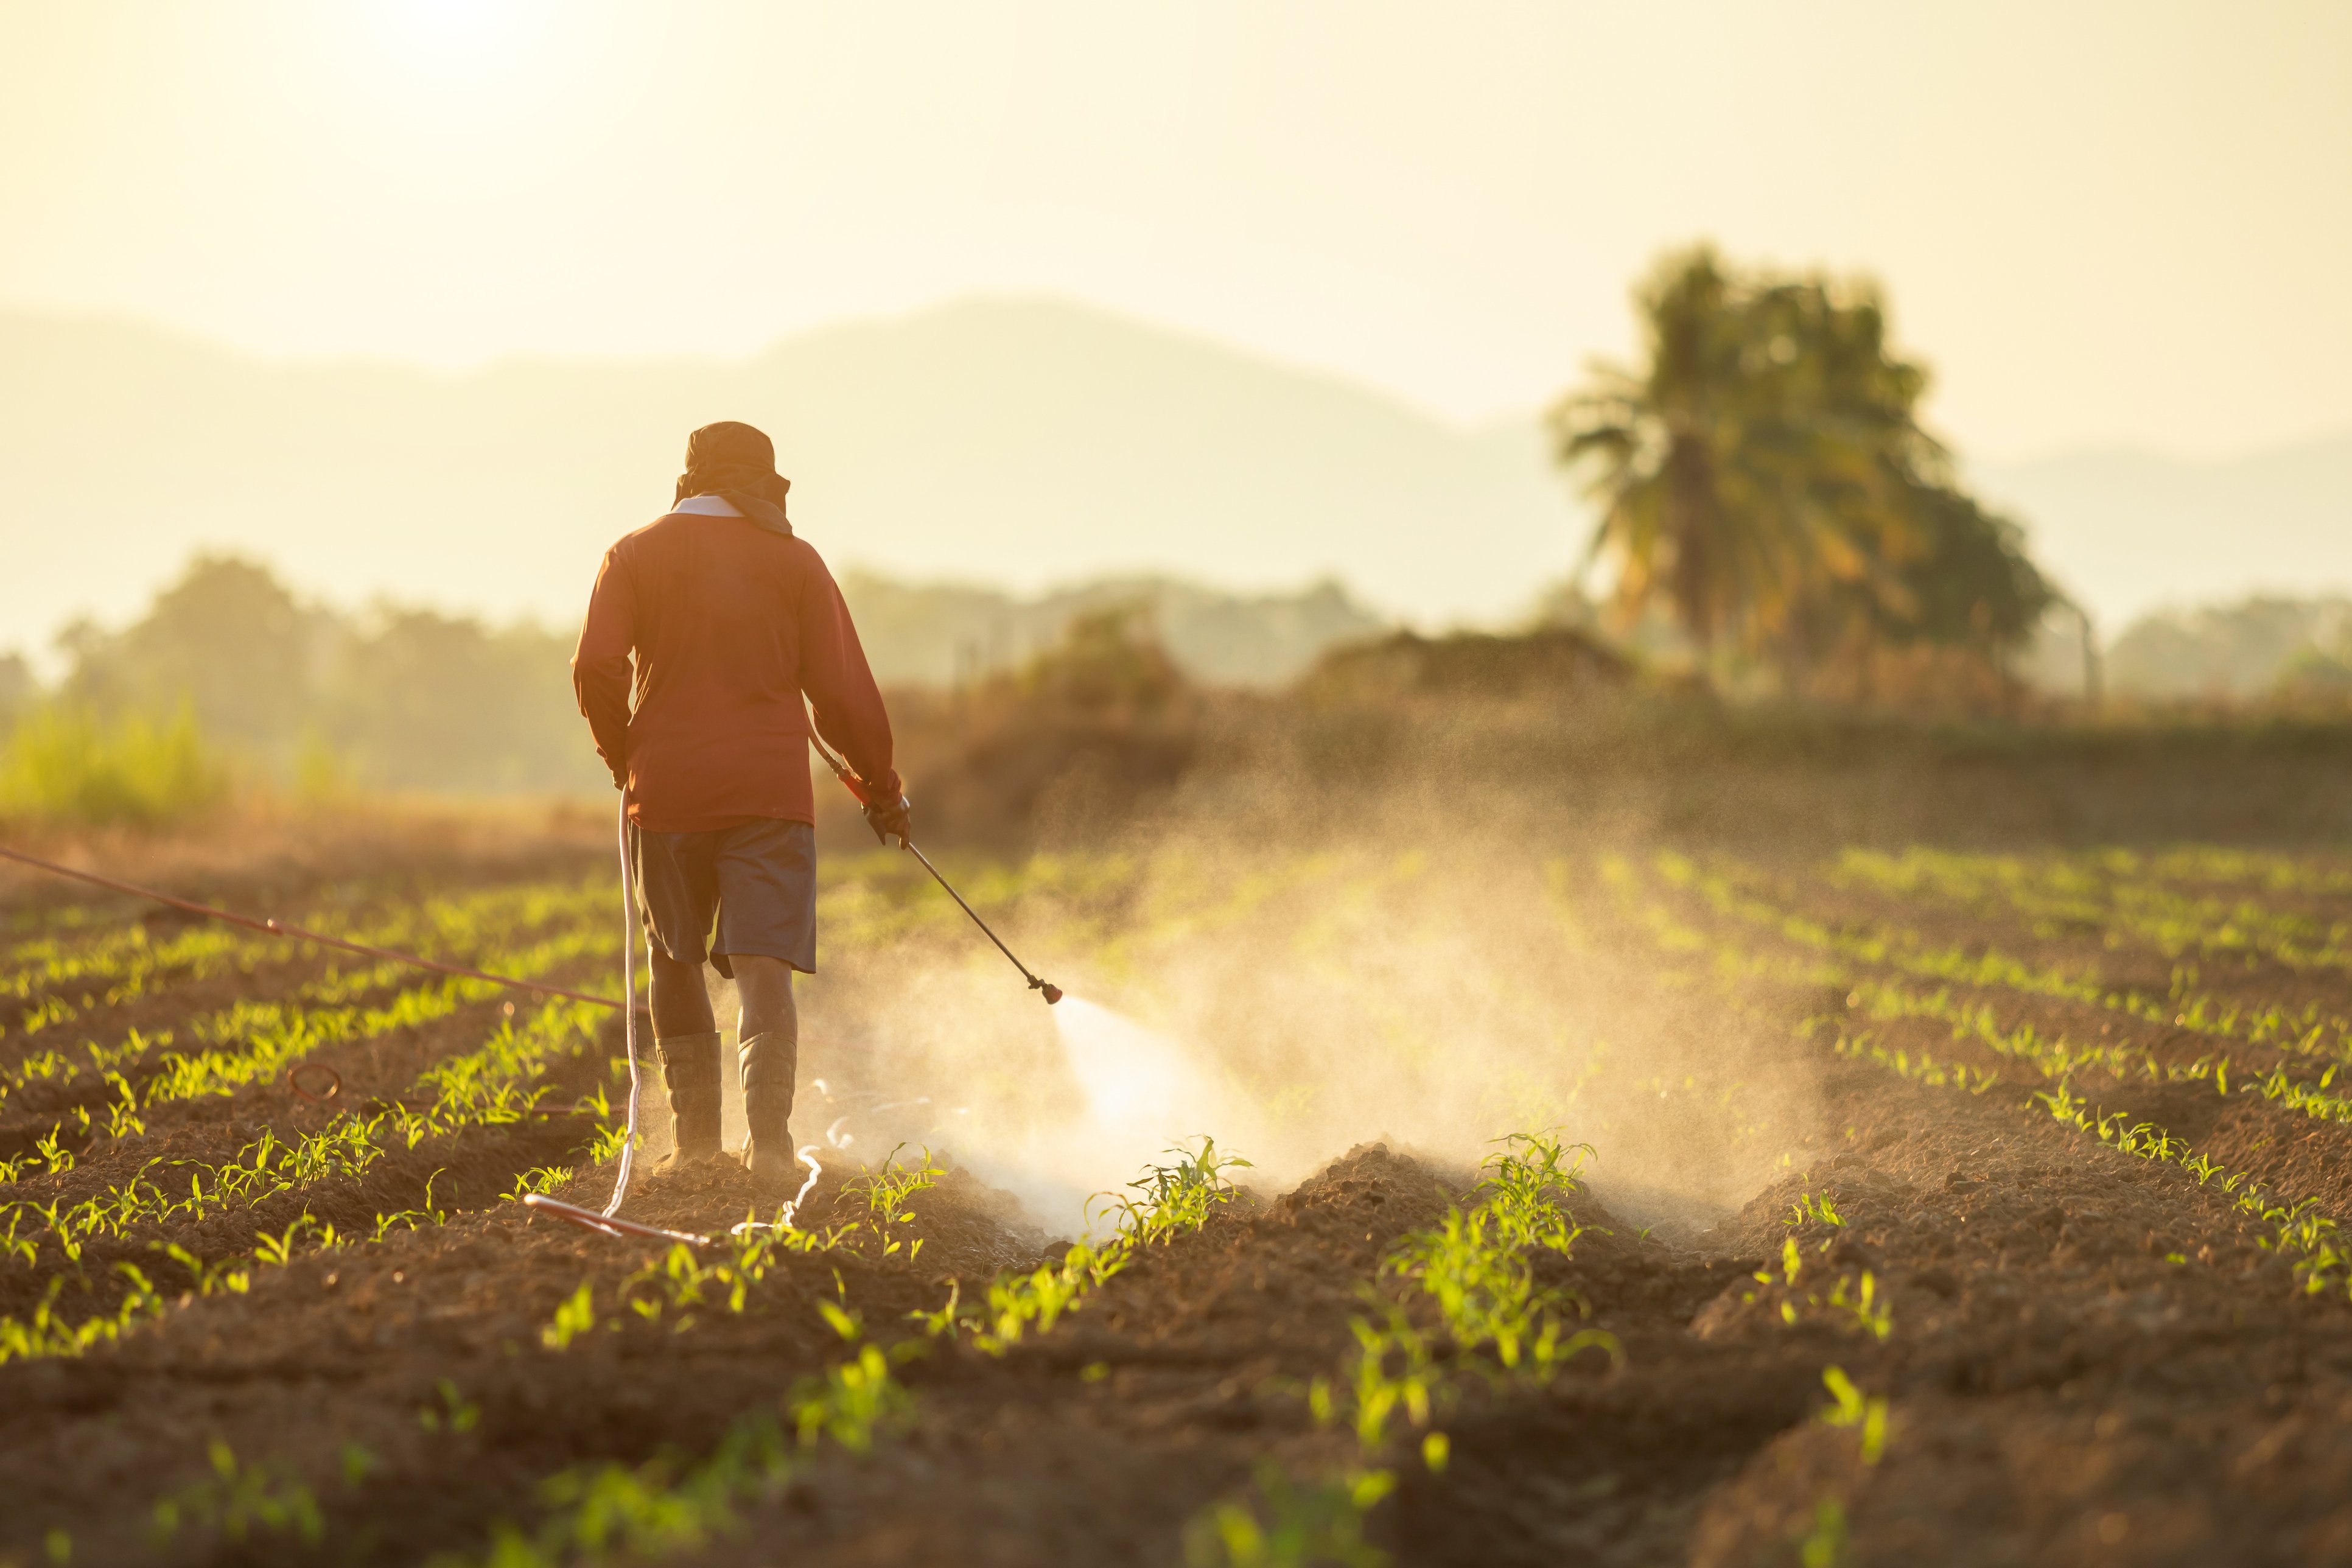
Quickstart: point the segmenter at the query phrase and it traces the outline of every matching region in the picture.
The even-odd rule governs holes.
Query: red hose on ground
[[[158,902],[180,910],[271,934],[325,945],[365,956],[404,963],[421,969],[609,1007],[624,1005],[614,999],[431,960],[394,950],[352,942],[266,918],[256,918],[182,899],[154,889],[78,869],[0,845],[0,857],[47,872]]]

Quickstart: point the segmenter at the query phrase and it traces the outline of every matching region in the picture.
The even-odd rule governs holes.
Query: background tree
[[[144,618],[111,635],[83,620],[66,629],[58,641],[72,662],[62,693],[71,703],[101,711],[167,714],[186,703],[205,736],[247,750],[269,753],[298,727],[335,632],[331,617],[307,608],[263,565],[232,556],[199,554],[179,579],[159,593]]]
[[[1793,689],[1827,663],[1870,659],[1877,648],[1926,642],[1963,648],[1993,664],[2029,635],[2053,595],[2024,553],[2020,531],[1986,511],[1956,484],[1948,455],[1916,417],[1929,380],[1924,368],[1890,352],[1884,300],[1869,282],[1736,272],[1706,246],[1666,257],[1636,291],[1646,357],[1640,370],[1596,363],[1588,384],[1558,403],[1549,416],[1559,462],[1583,479],[1601,512],[1591,551],[1615,565],[1617,609],[1628,617],[1663,602],[1706,659],[1728,648],[1772,662]]]
[[[524,624],[496,629],[477,619],[382,604],[357,618],[302,601],[265,565],[232,557],[199,555],[139,620],[113,632],[82,621],[58,638],[70,665],[58,692],[66,710],[113,720],[166,721],[185,710],[205,737],[266,774],[289,778],[323,748],[350,768],[354,781],[373,787],[478,791],[599,789],[604,785],[574,708],[568,670],[572,638]]]
[[[317,725],[367,783],[389,788],[482,792],[556,788],[583,784],[588,770],[569,671],[570,641],[526,625],[496,630],[473,618],[381,604],[360,626],[347,627],[332,673],[314,709]]]

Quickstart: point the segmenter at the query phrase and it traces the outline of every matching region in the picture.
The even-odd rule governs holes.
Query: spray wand
[[[1032,971],[1004,943],[908,837],[898,837],[899,847],[912,855],[1009,961],[1022,973],[1031,989],[1039,991],[1049,1006],[1061,1001],[1064,992]],[[811,743],[841,783],[863,807],[872,805],[873,788],[862,779],[817,736],[812,724],[810,733]]]

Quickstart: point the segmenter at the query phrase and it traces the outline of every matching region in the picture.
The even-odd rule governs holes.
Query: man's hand
[[[904,795],[894,790],[886,795],[878,793],[864,806],[864,816],[880,842],[896,837],[903,846],[911,837],[910,805]]]

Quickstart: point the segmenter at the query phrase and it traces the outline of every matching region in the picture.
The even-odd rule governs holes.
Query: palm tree
[[[1592,366],[1592,385],[1556,405],[1549,417],[1561,465],[1592,472],[1589,489],[1602,510],[1591,553],[1616,557],[1619,607],[1632,612],[1662,595],[1701,649],[1777,616],[1803,553],[1783,511],[1769,502],[1780,485],[1765,458],[1768,441],[1757,426],[1770,411],[1756,383],[1750,317],[1736,286],[1709,247],[1667,258],[1636,295],[1647,338],[1647,368],[1639,374],[1604,363]]]
[[[1556,404],[1549,417],[1559,464],[1582,474],[1601,513],[1589,556],[1614,558],[1618,609],[1630,615],[1663,598],[1705,657],[1727,644],[1777,658],[1791,679],[1836,648],[1913,633],[1944,641],[1952,629],[1949,574],[2000,601],[1993,614],[1969,614],[1955,641],[2016,639],[2040,609],[2034,574],[2013,537],[1952,484],[1948,456],[1915,417],[1927,372],[1889,352],[1885,305],[1870,284],[1736,276],[1704,245],[1664,258],[1636,294],[1647,350],[1641,372],[1596,363],[1589,385]]]

